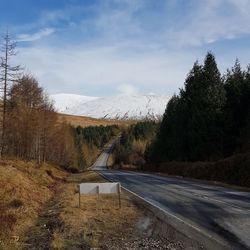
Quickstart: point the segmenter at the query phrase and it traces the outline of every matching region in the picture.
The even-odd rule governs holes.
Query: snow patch
[[[101,97],[103,98],[76,95],[68,94],[58,94],[50,96],[55,102],[55,107],[59,112],[74,115],[87,116],[95,118],[116,119],[143,119],[145,118],[156,119],[160,118],[163,114],[165,110],[169,97],[165,96],[151,95],[127,94],[120,95],[109,97]]]

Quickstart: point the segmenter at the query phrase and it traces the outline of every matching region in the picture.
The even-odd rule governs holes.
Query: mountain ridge
[[[150,94],[146,95],[134,94],[121,94],[116,96],[104,97],[95,97],[85,96],[70,94],[56,94],[49,96],[54,102],[56,109],[59,113],[63,113],[71,115],[85,116],[90,117],[101,119],[108,119],[127,120],[132,119],[136,120],[143,119],[160,119],[163,114],[165,110],[166,105],[170,97],[167,96]]]

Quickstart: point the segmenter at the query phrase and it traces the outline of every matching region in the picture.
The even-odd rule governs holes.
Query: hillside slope
[[[67,103],[67,99],[66,97],[65,102],[56,95],[51,96],[52,100],[54,98],[56,107],[59,112],[67,114],[91,117],[101,119],[111,119],[128,120],[132,119],[136,120],[145,119],[159,119],[163,114],[165,110],[166,105],[169,99],[167,96],[147,95],[142,95],[135,94],[131,95],[121,95],[109,97],[97,98],[88,101],[84,96],[81,102],[80,98],[75,101],[71,101],[71,104]]]
[[[57,112],[66,113],[72,114],[70,112],[71,109],[76,107],[81,104],[97,99],[99,97],[82,96],[84,95],[69,94],[62,93],[58,94],[55,94],[50,96],[50,97],[53,101]]]
[[[0,249],[18,249],[20,248],[15,248],[13,244],[21,241],[25,241],[25,236],[27,232],[29,232],[31,226],[36,223],[37,216],[46,202],[48,202],[54,194],[56,190],[64,181],[68,174],[54,166],[46,164],[39,166],[33,162],[25,162],[15,160],[17,161],[0,161],[0,183],[1,181],[0,195]],[[8,245],[9,242],[12,245]]]
[[[98,119],[89,117],[81,116],[71,115],[59,113],[57,114],[58,118],[58,122],[65,122],[75,127],[80,126],[84,128],[84,127],[95,126],[99,126],[118,125],[127,126],[133,123],[135,121],[123,120],[116,120],[102,119]]]

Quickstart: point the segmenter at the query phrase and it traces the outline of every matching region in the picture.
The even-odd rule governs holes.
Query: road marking
[[[129,193],[144,201],[154,207],[158,209],[165,214],[173,218],[174,218],[184,224],[192,228],[200,233],[204,235],[204,236],[216,241],[220,244],[225,246],[225,243],[218,239],[201,229],[187,222],[175,215],[155,204],[151,201],[146,199],[135,193],[127,188],[126,188],[122,185],[121,184],[122,189],[123,189]],[[104,178],[111,182],[113,182],[114,181],[101,172],[99,171],[95,171]]]
[[[210,196],[205,195],[197,193],[198,192],[190,191],[189,191],[185,193],[187,193],[197,197],[201,198],[205,200],[209,200],[212,201],[226,205],[229,209],[239,212],[245,212],[250,213],[250,209],[238,206],[232,203],[227,202],[222,200],[217,199]],[[135,175],[138,174],[131,171],[127,171],[126,172],[126,173],[120,171],[116,171],[116,174],[124,175],[128,172],[129,172],[130,176],[131,175],[137,176]],[[159,177],[152,174],[143,173],[139,173],[139,175],[144,176],[150,177],[154,178],[157,177],[156,180]],[[173,193],[175,193],[180,195],[177,191],[177,193],[172,190],[167,190]],[[161,176],[160,180],[166,180],[166,178],[162,177]],[[222,192],[227,194],[227,192],[224,191]],[[185,192],[185,190],[182,190],[182,192]],[[177,190],[179,189],[181,188],[177,188]],[[204,187],[202,186],[201,186],[202,188]],[[107,174],[109,174],[108,172]],[[162,183],[161,185],[163,185]]]
[[[200,228],[193,224],[186,221],[172,213],[164,209],[159,205],[155,204],[156,201],[154,201],[149,198],[146,199],[130,190],[129,189],[122,186],[124,190],[148,204],[157,209],[167,216],[168,216],[175,219],[180,223],[195,230],[194,232],[201,233],[202,237],[206,237],[213,240],[218,244],[223,245],[225,246],[225,242],[219,237],[215,234],[214,236],[210,234],[202,228]],[[123,178],[129,178],[129,175],[136,175],[136,173],[132,171],[125,171],[123,172],[119,171],[115,171],[115,174],[110,171],[106,171],[103,169],[92,169],[99,174],[104,178],[112,182],[114,181],[112,180],[118,180],[120,174],[120,176],[126,176]],[[210,196],[200,194],[195,192],[188,192],[203,199],[210,200],[224,204],[225,204],[231,208],[241,212],[243,212],[243,211],[240,207],[230,204],[230,203],[213,198],[208,197]],[[163,180],[167,181],[169,179],[166,177],[160,176],[147,173],[139,173],[143,179],[143,176],[151,177],[155,178],[159,181],[164,181]],[[102,167],[103,166],[104,168],[107,164],[109,153],[105,153],[107,156],[97,160],[99,160],[103,161]],[[175,181],[179,181],[184,184],[189,184],[190,182],[185,180],[173,179],[175,180],[171,183],[172,185]],[[116,174],[118,175],[117,179],[116,177],[111,176]],[[221,191],[222,193],[226,193],[227,194],[228,193],[222,190]],[[195,186],[200,187],[195,182]],[[205,186],[201,186],[202,188],[206,187],[206,184]],[[184,227],[184,231],[188,229]],[[95,164],[93,164],[94,168]],[[208,188],[210,187],[211,190],[211,188],[209,185]],[[185,196],[185,194],[181,195]],[[246,209],[248,211],[250,211],[250,210]],[[174,227],[173,223],[172,226]],[[213,188],[212,191],[214,191]],[[188,236],[188,234],[185,235]]]

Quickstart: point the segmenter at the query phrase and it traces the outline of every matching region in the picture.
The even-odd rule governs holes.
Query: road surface
[[[214,185],[205,184],[201,182],[160,176],[155,174],[151,174],[139,172],[123,171],[114,171],[106,170],[106,164],[112,145],[109,145],[94,164],[93,169],[98,171],[107,178],[115,182],[120,182],[123,187],[135,193],[156,206],[177,217],[196,228],[217,239],[229,242],[233,249],[250,249],[250,192],[243,192],[232,189]]]
[[[113,149],[114,143],[115,139],[116,140],[115,138],[112,142],[105,146],[104,150],[103,151],[100,155],[96,161],[91,167],[91,169],[96,170],[94,171],[107,170],[107,163],[109,156]]]

